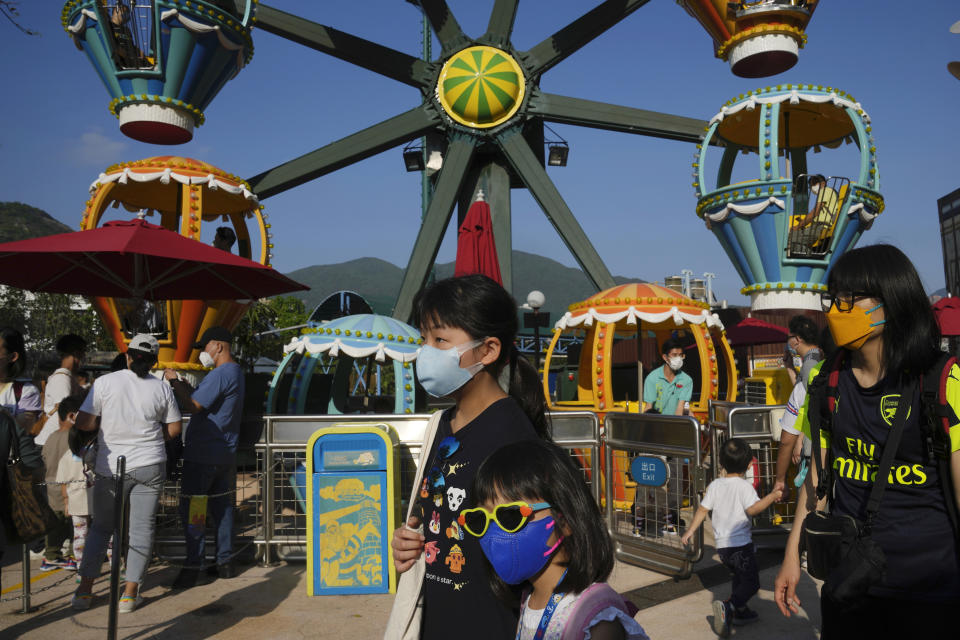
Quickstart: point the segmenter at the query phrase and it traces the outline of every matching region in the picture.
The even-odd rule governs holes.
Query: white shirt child
[[[748,544],[752,541],[751,530],[751,520],[745,510],[760,500],[753,486],[741,477],[723,477],[715,480],[709,484],[700,506],[712,512],[711,519],[717,548],[739,547]]]

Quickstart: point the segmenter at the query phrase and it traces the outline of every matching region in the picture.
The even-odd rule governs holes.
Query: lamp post
[[[527,306],[532,309],[532,313],[525,314],[524,323],[526,328],[533,327],[535,338],[535,367],[539,372],[540,366],[540,354],[541,350],[540,335],[539,328],[549,322],[549,313],[540,314],[540,310],[545,302],[545,297],[543,293],[535,289],[528,294],[526,302]]]

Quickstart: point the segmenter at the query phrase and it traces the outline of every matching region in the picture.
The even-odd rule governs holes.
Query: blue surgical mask
[[[548,517],[538,520],[528,521],[522,528],[514,533],[507,533],[494,521],[490,521],[487,530],[479,541],[481,548],[499,577],[507,584],[515,585],[530,579],[542,570],[563,540],[561,535],[553,546],[549,546],[548,541],[555,525],[554,518]]]
[[[460,368],[460,359],[463,353],[482,344],[483,340],[475,340],[470,342],[447,349],[440,349],[427,345],[422,346],[416,362],[416,367],[418,379],[427,393],[435,397],[443,397],[449,395],[463,386],[478,372],[483,368],[483,364],[478,362],[465,368]]]

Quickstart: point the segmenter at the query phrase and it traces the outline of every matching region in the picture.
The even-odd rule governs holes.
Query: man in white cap
[[[186,565],[173,583],[173,588],[190,588],[198,583],[204,556],[204,529],[206,512],[209,508],[216,534],[216,567],[210,567],[207,572],[225,579],[237,575],[233,560],[232,538],[236,461],[236,455],[245,389],[243,371],[231,356],[232,333],[223,327],[215,326],[206,330],[194,348],[201,349],[200,363],[212,369],[195,390],[172,369],[165,369],[164,377],[170,384],[183,410],[192,414],[186,429],[183,457],[182,495],[180,507],[186,542]]]

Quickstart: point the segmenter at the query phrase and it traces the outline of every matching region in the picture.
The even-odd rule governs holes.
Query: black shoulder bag
[[[802,524],[801,547],[807,554],[807,570],[813,577],[824,580],[823,595],[840,605],[852,605],[867,595],[869,588],[880,583],[885,576],[886,562],[884,552],[871,536],[873,523],[888,482],[888,475],[897,452],[917,384],[912,381],[902,391],[888,439],[884,447],[874,483],[867,502],[865,521],[846,515],[813,511],[806,516]],[[824,470],[821,457],[820,428],[823,394],[818,392],[811,395],[810,418],[813,454],[818,474],[817,499],[818,503],[826,495],[831,469]]]

